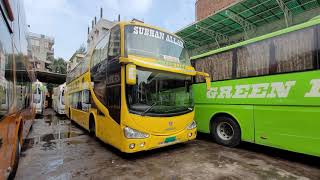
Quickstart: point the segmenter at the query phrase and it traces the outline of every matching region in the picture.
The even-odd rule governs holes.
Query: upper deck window
[[[147,27],[134,25],[127,25],[125,28],[125,49],[127,55],[133,55],[156,59],[157,60],[161,60],[184,64],[185,65],[190,65],[189,57],[187,51],[184,47],[183,41],[178,37],[162,31],[155,29]]]

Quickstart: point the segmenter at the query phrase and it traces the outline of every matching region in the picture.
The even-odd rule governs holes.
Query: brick
[[[196,20],[200,20],[207,17],[208,16],[228,6],[236,1],[237,0],[197,0],[195,5],[196,13]]]

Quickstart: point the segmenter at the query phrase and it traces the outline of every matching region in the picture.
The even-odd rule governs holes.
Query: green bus
[[[320,57],[320,19],[315,19],[304,23],[235,44],[192,57],[192,62],[197,71],[203,71],[209,73],[213,81],[210,90],[205,93],[206,86],[203,78],[197,78],[193,88],[195,104],[195,119],[197,123],[199,132],[210,133],[215,141],[219,144],[231,147],[237,146],[242,141],[249,142],[316,156],[320,156]]]

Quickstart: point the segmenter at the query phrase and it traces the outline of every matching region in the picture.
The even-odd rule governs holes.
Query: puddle
[[[68,138],[75,137],[85,134],[83,133],[76,132],[70,131],[72,132],[65,132],[53,134],[47,134],[37,137],[25,139],[25,140],[24,144],[22,148],[22,151],[27,151],[25,150],[32,148],[34,145],[38,144],[42,144],[41,149],[42,150],[46,151],[47,150],[52,150],[56,149],[57,145],[57,142],[53,140],[57,140],[66,139]],[[72,141],[68,143],[72,145]]]
[[[63,125],[67,124],[67,125],[71,123],[69,119],[65,116],[61,116],[53,115],[49,114],[51,115],[46,115],[44,119],[45,119],[44,121],[48,126]]]

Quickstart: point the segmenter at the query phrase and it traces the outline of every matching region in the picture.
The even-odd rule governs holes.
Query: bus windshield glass
[[[63,89],[61,95],[60,100],[62,105],[64,105],[65,104],[64,99],[64,91]]]
[[[34,103],[40,103],[41,99],[41,92],[40,88],[36,88],[34,91],[34,100],[33,98]]]
[[[168,116],[177,114],[181,114],[189,112],[193,110],[193,101],[191,87],[191,76],[183,75],[161,71],[142,68],[137,68],[137,85],[127,85],[127,98],[128,106],[131,112],[142,115],[153,115]]]
[[[190,66],[190,60],[187,51],[184,47],[183,41],[178,37],[162,31],[147,27],[134,25],[127,25],[125,28],[125,50],[127,55],[133,55],[156,59],[157,60],[167,61],[181,64]]]

